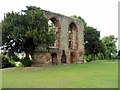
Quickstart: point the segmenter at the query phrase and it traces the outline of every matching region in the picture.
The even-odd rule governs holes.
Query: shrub
[[[16,61],[18,62],[15,62],[17,68],[18,67],[24,67],[22,63],[20,61]]]
[[[15,67],[15,63],[14,62],[9,60],[9,58],[3,55],[2,56],[2,68]]]
[[[14,61],[20,61],[19,57],[16,55],[14,55],[13,58]]]
[[[20,60],[20,62],[26,67],[28,67],[32,65],[34,63],[30,60],[31,59],[26,57]]]
[[[19,57],[15,54],[7,54],[7,56],[8,56],[10,60],[16,61],[20,61]]]

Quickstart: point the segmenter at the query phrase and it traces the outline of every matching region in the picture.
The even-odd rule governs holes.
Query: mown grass
[[[117,88],[118,86],[118,62],[116,61],[110,61],[112,62],[104,61],[99,61],[97,62],[92,62],[83,64],[79,64],[61,65],[52,66],[36,67],[31,67],[23,68],[25,67],[19,68],[13,68],[3,69],[2,72],[2,87],[5,88]]]

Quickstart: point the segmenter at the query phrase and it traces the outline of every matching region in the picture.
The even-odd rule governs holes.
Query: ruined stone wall
[[[49,52],[45,52],[35,51],[34,54],[34,64],[42,66],[40,65],[52,65],[52,58],[50,53]]]
[[[78,63],[82,61],[83,61],[84,57],[84,33],[83,35],[84,26],[82,22],[83,21],[79,21],[63,15],[49,11],[47,11],[43,10],[43,11],[45,15],[48,19],[49,20],[54,17],[56,19],[56,23],[55,23],[59,31],[59,35],[58,44],[59,52],[57,52],[58,63],[59,63],[60,65],[61,61],[62,50],[65,50],[65,53],[67,57],[67,63],[71,63],[71,58],[73,58],[71,55],[72,52],[74,53],[74,59],[75,59],[74,63]],[[76,42],[77,48],[72,51],[71,51],[71,49],[69,47],[69,35],[68,31],[70,27],[68,26],[73,22],[74,22],[77,28],[78,29],[74,32],[76,36],[75,39],[76,37]],[[47,56],[46,59],[48,58]],[[36,56],[37,58],[37,55]]]
[[[46,62],[46,60],[45,53],[38,52],[34,52],[34,63],[36,64],[40,63],[41,64],[45,64]]]

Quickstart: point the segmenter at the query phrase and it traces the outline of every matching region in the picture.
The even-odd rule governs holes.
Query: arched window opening
[[[60,26],[59,19],[58,21],[55,17],[51,17],[53,18],[50,18],[48,22],[49,30],[49,31],[53,31],[55,35],[55,40],[54,47],[59,48],[60,46],[59,42],[60,44],[60,39],[59,41],[60,37]]]
[[[69,45],[67,46],[71,49],[77,49],[77,38],[78,40],[77,33],[77,27],[75,23],[73,22],[71,22],[69,26],[69,31],[68,29],[69,36],[69,40],[68,38]]]

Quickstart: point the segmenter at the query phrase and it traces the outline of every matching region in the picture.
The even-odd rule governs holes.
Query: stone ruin
[[[83,34],[84,27],[83,22],[76,19],[71,18],[60,14],[49,11],[43,10],[45,16],[47,17],[48,21],[51,20],[53,22],[54,26],[54,32],[58,32],[57,35],[57,40],[55,42],[54,47],[51,47],[49,52],[45,51],[41,51],[37,49],[35,50],[34,55],[34,62],[35,64],[39,64],[50,65],[55,64],[55,65],[64,63],[68,64],[75,63],[84,63],[84,32]]]

